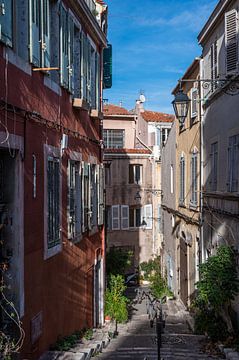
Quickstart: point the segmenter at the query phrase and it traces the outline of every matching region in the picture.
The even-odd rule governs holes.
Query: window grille
[[[125,130],[109,129],[105,129],[103,132],[104,144],[106,148],[124,148],[125,138]]]
[[[48,232],[47,236],[48,244],[48,249],[52,248],[60,243],[60,162],[58,158],[48,157],[47,179],[48,189]]]

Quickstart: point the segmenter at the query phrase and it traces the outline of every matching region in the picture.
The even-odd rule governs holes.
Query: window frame
[[[125,129],[103,129],[103,134],[104,144],[105,148],[110,149],[120,149],[124,148],[125,144]],[[114,137],[116,134],[116,132],[122,132],[118,134],[123,137],[120,139],[121,143],[117,144],[113,143],[115,142],[115,138]]]
[[[62,250],[62,235],[61,231],[62,225],[62,180],[61,157],[61,153],[60,149],[53,146],[44,144],[44,260],[56,255]],[[56,159],[59,163],[59,233],[60,231],[59,242],[54,246],[49,248],[48,233],[49,225],[48,212],[49,214],[48,205],[49,207],[48,198],[48,158]]]
[[[142,185],[143,181],[143,164],[129,164],[129,178],[128,183],[131,184]],[[137,169],[139,169],[138,173],[139,175],[139,179],[137,179]]]
[[[183,153],[180,158],[180,188],[179,205],[181,206],[185,206],[185,195],[186,191],[185,186],[185,175],[186,171],[185,162],[185,157]]]

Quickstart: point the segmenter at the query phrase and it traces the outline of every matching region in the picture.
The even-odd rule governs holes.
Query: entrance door
[[[187,306],[188,298],[188,268],[187,249],[187,245],[185,241],[182,236],[182,238],[180,238],[180,282],[180,297],[184,304]]]

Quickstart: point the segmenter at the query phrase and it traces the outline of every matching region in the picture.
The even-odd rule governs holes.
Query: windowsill
[[[89,111],[90,107],[86,100],[82,98],[73,98],[72,106],[75,108],[84,110]]]
[[[198,204],[195,204],[190,202],[189,205],[189,209],[192,210],[197,210],[198,206]]]
[[[179,207],[184,208],[186,208],[186,205],[184,203],[180,203],[179,201]]]
[[[44,260],[46,260],[56,255],[62,251],[62,243],[59,243],[59,244],[51,248],[47,248],[44,255]]]
[[[103,113],[100,111],[95,109],[91,109],[90,113],[90,117],[95,118],[99,118],[97,119],[103,120]]]

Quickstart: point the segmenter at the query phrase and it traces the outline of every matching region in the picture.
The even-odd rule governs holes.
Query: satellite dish
[[[145,96],[142,94],[141,94],[139,98],[141,103],[144,103],[146,100]]]

